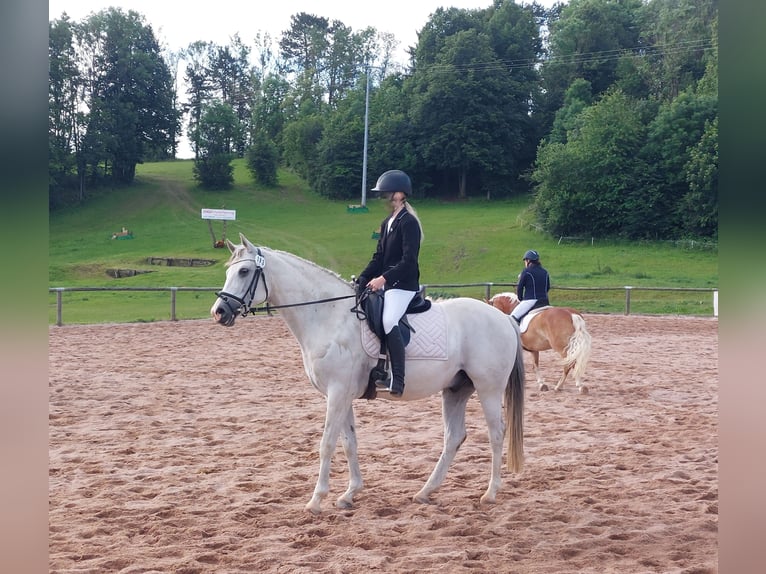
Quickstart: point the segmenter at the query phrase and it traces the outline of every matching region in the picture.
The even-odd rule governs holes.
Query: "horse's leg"
[[[501,473],[503,449],[503,441],[505,430],[502,417],[503,400],[502,390],[498,396],[479,396],[484,414],[488,427],[488,434],[492,452],[491,473],[489,484],[487,490],[480,500],[481,504],[493,504],[496,500],[496,495],[501,484]]]
[[[533,363],[539,391],[545,391],[549,390],[547,385],[544,383],[539,366],[539,351],[530,351],[533,357]]]
[[[321,513],[321,500],[329,493],[329,484],[331,460],[335,450],[340,433],[347,422],[347,412],[350,407],[350,402],[341,394],[328,392],[326,415],[324,429],[319,449],[320,461],[318,479],[312,497],[305,508],[314,514]]]
[[[426,484],[413,498],[414,502],[428,503],[430,495],[441,485],[460,445],[464,442],[466,435],[465,417],[467,401],[474,391],[473,385],[464,385],[454,391],[447,388],[442,391],[442,410],[444,425],[444,440],[442,453]]]
[[[569,373],[572,369],[573,365],[569,364],[564,366],[562,375],[557,383],[554,388],[555,391],[560,391]]]
[[[347,412],[346,422],[341,434],[342,445],[348,462],[349,476],[349,483],[347,491],[337,500],[336,505],[339,508],[352,508],[354,495],[363,489],[363,481],[360,470],[358,459],[357,440],[355,432],[355,420],[353,406],[350,406]]]

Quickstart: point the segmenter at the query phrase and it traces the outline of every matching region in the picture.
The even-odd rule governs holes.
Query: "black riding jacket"
[[[536,307],[548,305],[548,292],[550,288],[550,280],[549,275],[546,269],[540,265],[531,264],[522,271],[520,275],[516,292],[519,300],[532,299],[537,299]]]
[[[382,222],[380,234],[376,250],[367,266],[359,276],[359,283],[363,286],[373,278],[382,275],[386,278],[386,289],[400,289],[412,291],[418,291],[420,287],[419,282],[420,273],[418,259],[421,240],[421,232],[417,219],[404,208],[397,215],[389,232],[388,228],[389,216]]]

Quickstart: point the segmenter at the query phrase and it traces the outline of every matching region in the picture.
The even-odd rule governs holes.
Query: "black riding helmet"
[[[404,172],[400,170],[389,170],[380,175],[375,186],[371,191],[386,193],[403,192],[407,198],[412,194],[411,180],[408,175]]]
[[[539,253],[534,250],[528,250],[524,255],[523,260],[538,261],[539,261]]]

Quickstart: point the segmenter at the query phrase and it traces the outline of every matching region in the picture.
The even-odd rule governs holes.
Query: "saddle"
[[[534,308],[529,311],[521,318],[520,323],[520,333],[525,333],[527,330],[532,319],[541,312],[551,307],[550,305]]]
[[[362,309],[361,313],[363,314],[371,331],[380,339],[383,345],[385,344],[385,335],[382,320],[384,296],[378,292],[365,290],[361,296],[358,303]],[[431,301],[424,298],[424,291],[422,288],[410,302],[404,315],[399,322],[399,326],[405,346],[409,343],[413,329],[407,319],[407,315],[425,312],[431,308]],[[386,351],[384,347],[381,348],[381,355]]]
[[[368,385],[361,398],[371,400],[376,398],[377,390],[375,382],[379,380],[387,380],[387,354],[385,334],[382,320],[384,295],[366,288],[358,298],[352,312],[356,313],[358,318],[365,319],[371,331],[376,335],[380,342],[379,358],[376,366],[371,369],[368,379]],[[421,313],[430,309],[431,301],[424,298],[424,289],[421,288],[411,301],[404,315],[398,323],[405,348],[411,339],[411,333],[415,332],[407,320],[407,314]]]

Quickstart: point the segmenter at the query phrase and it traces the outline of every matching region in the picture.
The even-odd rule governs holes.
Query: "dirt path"
[[[526,468],[521,475],[506,475],[495,506],[481,507],[477,501],[488,485],[489,457],[486,429],[475,396],[469,403],[469,434],[433,503],[425,506],[410,501],[429,475],[442,447],[440,397],[396,405],[382,400],[356,402],[360,458],[365,485],[354,509],[341,511],[331,505],[346,487],[347,473],[341,448],[334,457],[330,495],[319,518],[303,511],[315,484],[325,401],[306,381],[297,345],[279,317],[250,317],[229,330],[205,321],[50,327],[50,572],[177,572],[421,573],[440,572],[599,573],[610,572],[712,573],[717,571],[718,481],[718,320],[697,318],[585,315],[595,346],[585,379],[591,394],[579,396],[569,382],[560,393],[536,391],[529,358],[525,421]],[[550,382],[557,376],[552,354],[541,353],[541,364]]]

